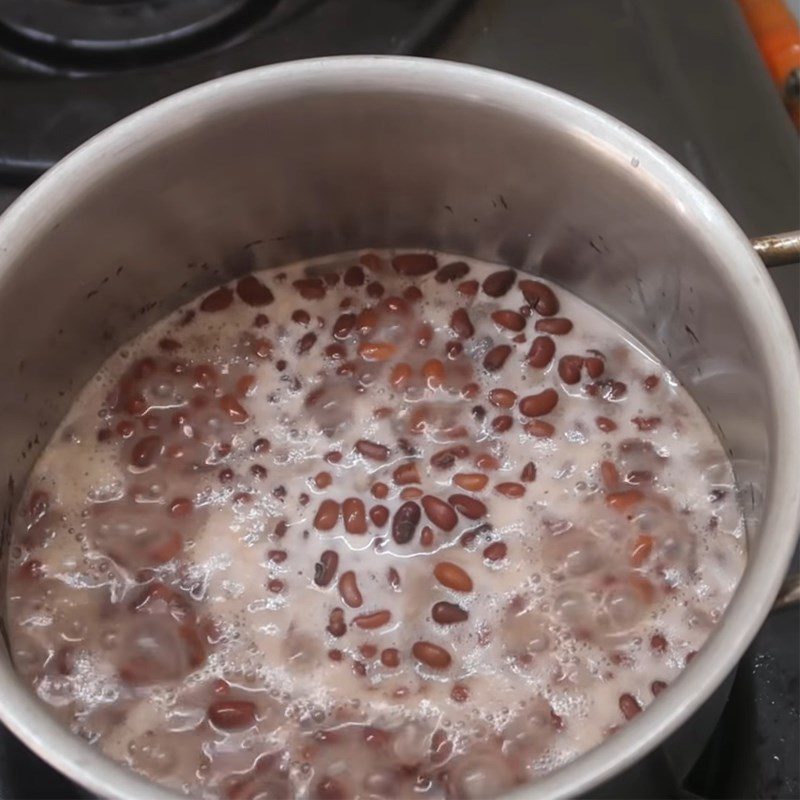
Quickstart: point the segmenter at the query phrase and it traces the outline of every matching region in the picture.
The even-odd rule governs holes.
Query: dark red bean
[[[308,332],[302,336],[298,342],[297,349],[298,354],[304,354],[310,350],[317,341],[317,335],[313,332]]]
[[[365,283],[366,277],[364,271],[360,266],[356,265],[350,267],[345,271],[343,279],[346,286],[353,287],[361,286]]]
[[[536,321],[535,326],[536,331],[553,335],[566,335],[573,329],[573,325],[572,321],[566,318],[550,317],[551,318],[540,319]]]
[[[415,501],[406,501],[396,512],[392,522],[392,538],[399,544],[405,544],[412,540],[421,517],[421,508]]]
[[[550,317],[555,315],[558,311],[560,306],[556,296],[552,290],[546,284],[533,280],[520,280],[519,287],[527,303],[542,316]]]
[[[383,665],[390,668],[396,668],[400,662],[399,651],[395,648],[386,648],[381,653],[380,660]]]
[[[534,462],[527,462],[523,469],[521,473],[520,480],[524,482],[533,482],[536,478],[536,468]]]
[[[599,430],[605,433],[609,433],[615,431],[617,427],[616,423],[612,420],[606,417],[600,416],[595,418],[595,423]]]
[[[555,344],[549,336],[537,336],[533,341],[527,357],[527,361],[529,365],[535,368],[544,368],[550,363],[555,353]]]
[[[561,379],[565,383],[570,385],[578,383],[581,378],[581,372],[584,361],[582,357],[574,355],[565,355],[560,358],[558,364],[558,372]]]
[[[328,586],[335,576],[338,568],[339,560],[338,554],[334,551],[330,550],[326,550],[321,554],[320,559],[315,565],[314,581],[317,586],[324,587]]]
[[[450,322],[450,326],[454,333],[461,338],[465,339],[473,336],[475,330],[467,311],[462,307],[453,311]]]
[[[326,287],[324,281],[319,278],[306,278],[293,281],[294,287],[304,299],[311,300],[321,299],[326,295]]]
[[[508,345],[498,345],[489,350],[484,357],[483,362],[483,367],[489,371],[496,371],[502,368],[511,353],[512,348]]]
[[[454,465],[457,459],[465,458],[469,453],[469,449],[464,445],[456,445],[436,452],[431,456],[430,461],[431,465],[438,469],[448,469]]]
[[[207,312],[215,312],[227,309],[233,301],[233,293],[231,289],[226,286],[222,286],[212,292],[203,299],[200,305],[200,310]]]
[[[396,272],[402,275],[413,277],[420,276],[434,271],[438,268],[438,263],[436,257],[430,254],[424,253],[408,253],[395,256],[392,260],[392,265]]]
[[[515,332],[520,332],[525,328],[526,320],[522,315],[515,311],[506,309],[492,311],[491,318],[497,326]]]
[[[588,375],[593,379],[597,379],[603,374],[605,367],[604,361],[600,358],[592,356],[585,359],[584,364]]]
[[[667,688],[667,684],[663,681],[657,680],[652,682],[651,687],[651,691],[655,698],[665,689]]]
[[[151,435],[143,438],[137,442],[132,451],[131,456],[131,464],[140,469],[145,469],[151,467],[162,451],[163,447],[163,443],[161,437],[156,435]]]
[[[254,725],[256,720],[256,706],[250,701],[220,700],[212,703],[208,709],[208,719],[215,727],[221,730],[239,730]]]
[[[550,413],[558,403],[559,397],[557,390],[550,388],[536,394],[527,396],[522,399],[519,404],[519,409],[522,414],[527,417],[538,417]]]
[[[439,624],[445,625],[456,624],[467,620],[469,616],[468,612],[456,604],[443,601],[434,604],[432,608],[431,613],[433,620]]]
[[[254,275],[248,275],[237,282],[236,291],[241,300],[247,304],[255,307],[267,305],[274,301],[274,296],[270,289],[264,284]]]
[[[514,284],[516,280],[516,271],[509,269],[507,270],[502,270],[492,273],[483,281],[482,288],[484,293],[492,297],[500,297],[506,294]]]
[[[435,280],[440,283],[453,282],[466,276],[470,270],[469,266],[463,261],[452,262],[440,268],[435,275]]]
[[[356,323],[356,315],[352,313],[346,313],[339,316],[336,320],[333,327],[333,336],[338,339],[344,339],[348,337],[352,331]]]
[[[326,628],[331,635],[337,638],[341,637],[347,632],[347,627],[344,618],[344,611],[340,608],[335,608],[330,612],[329,619],[329,623]]]

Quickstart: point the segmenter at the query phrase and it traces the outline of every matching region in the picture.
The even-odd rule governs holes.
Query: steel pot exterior
[[[744,235],[714,198],[670,157],[616,120],[572,98],[533,83],[491,71],[432,60],[359,56],[295,62],[241,73],[191,89],[134,115],[89,141],[44,176],[0,218],[0,363],[0,474],[7,524],[28,470],[83,382],[117,346],[190,297],[229,276],[309,256],[368,247],[427,247],[497,261],[551,278],[617,319],[672,368],[711,419],[731,453],[749,526],[750,563],[728,611],[698,656],[664,696],[607,742],[532,786],[519,787],[510,796],[529,799],[575,796],[625,771],[678,730],[728,676],[770,609],[792,552],[800,518],[800,427],[797,423],[800,363],[794,336],[777,292]],[[117,765],[60,727],[14,675],[4,646],[0,650],[0,719],[40,756],[95,794],[111,798],[173,797]]]

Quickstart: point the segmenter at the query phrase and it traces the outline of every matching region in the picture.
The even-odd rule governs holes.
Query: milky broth
[[[346,254],[236,280],[173,313],[116,352],[81,393],[32,472],[13,530],[6,620],[17,670],[62,721],[111,756],[156,781],[196,796],[248,800],[291,797],[488,797],[540,776],[602,741],[670,684],[702,644],[729,602],[745,564],[744,530],[729,462],[709,423],[672,374],[619,326],[565,290],[497,266],[442,254]]]

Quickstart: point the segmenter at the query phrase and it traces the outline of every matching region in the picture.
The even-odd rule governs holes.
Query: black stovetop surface
[[[717,196],[750,236],[799,227],[800,213],[798,141],[733,0],[331,0],[57,0],[0,0],[0,209],[48,166],[90,135],[149,102],[203,80],[259,64],[312,56],[352,53],[420,54],[494,67],[554,86],[608,111],[652,139],[689,168]],[[800,702],[799,616],[797,607],[772,614],[739,666],[728,703],[711,742],[679,792],[682,797],[731,798],[799,798]],[[40,761],[0,727],[0,800],[81,797],[79,790]],[[797,330],[800,311],[800,274],[791,267],[772,273]],[[676,793],[654,785],[652,798]]]

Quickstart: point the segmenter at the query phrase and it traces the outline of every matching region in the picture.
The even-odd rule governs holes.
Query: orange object
[[[740,7],[753,34],[772,77],[797,127],[800,128],[800,105],[798,95],[800,88],[800,25],[782,0],[738,0]]]

